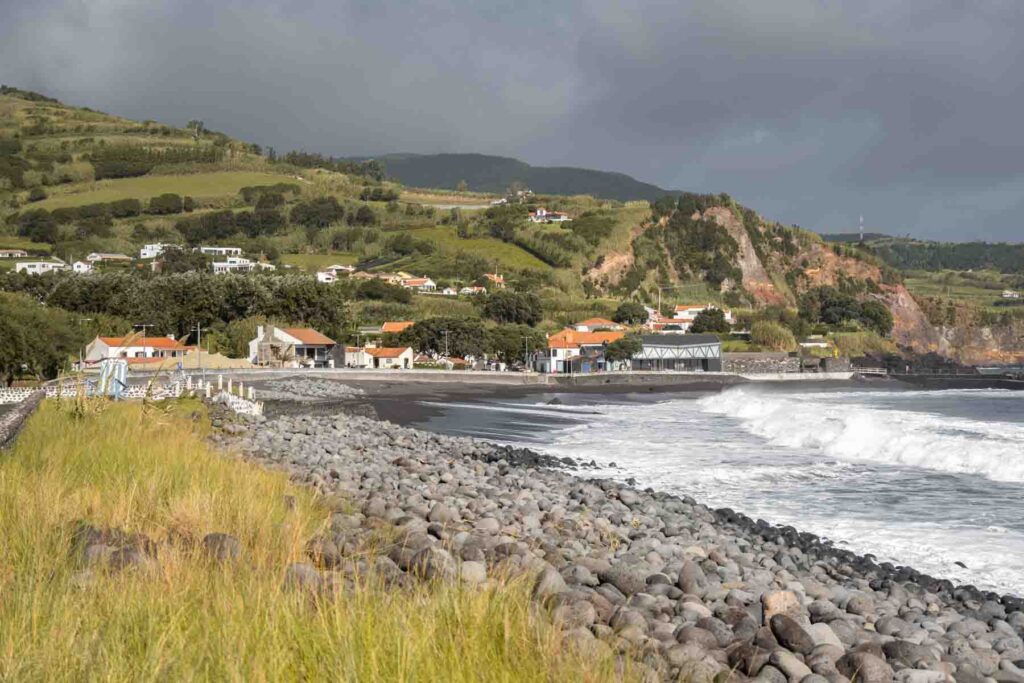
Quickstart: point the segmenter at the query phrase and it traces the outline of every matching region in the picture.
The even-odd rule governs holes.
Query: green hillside
[[[625,201],[634,200],[653,200],[670,192],[651,184],[639,181],[625,174],[570,167],[537,167],[512,158],[479,154],[439,154],[429,155],[395,154],[377,158],[384,164],[388,176],[407,186],[457,189],[464,183],[468,190],[479,192],[502,193],[518,182],[537,193],[559,195],[591,195],[595,197]]]

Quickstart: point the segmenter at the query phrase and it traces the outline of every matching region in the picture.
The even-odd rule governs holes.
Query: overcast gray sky
[[[0,0],[0,81],[129,117],[179,124],[198,117],[210,127],[261,144],[341,155],[450,151],[504,154],[540,165],[573,165],[621,171],[668,188],[728,193],[771,218],[824,232],[853,229],[861,212],[869,229],[931,238],[1024,240],[1024,40],[1024,4],[1013,0],[818,0],[712,0],[693,2],[407,0],[207,0]]]

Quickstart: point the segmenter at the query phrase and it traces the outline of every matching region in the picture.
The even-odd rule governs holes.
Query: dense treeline
[[[215,275],[191,272],[146,279],[123,273],[95,273],[87,276],[59,273],[35,276],[9,272],[0,276],[0,290],[25,294],[40,302],[78,314],[102,314],[122,317],[136,324],[149,324],[154,334],[186,335],[194,325],[221,326],[235,319],[259,316],[310,325],[330,336],[343,336],[348,321],[346,296],[342,289],[318,282],[307,276],[273,275],[253,276]]]
[[[75,355],[88,338],[87,329],[77,325],[74,316],[60,309],[41,305],[36,301],[24,295],[0,293],[0,338],[3,342],[0,346],[0,381],[9,386],[18,376],[28,375],[38,379],[55,377],[67,364],[69,357]]]
[[[78,231],[97,236],[108,236],[113,219],[133,217],[144,215],[167,215],[193,211],[195,206],[193,197],[182,197],[170,192],[153,198],[145,203],[137,199],[125,199],[109,202],[59,208],[49,211],[39,208],[13,215],[7,220],[16,226],[18,234],[40,242],[56,243],[60,236],[59,226],[74,224],[86,229]]]
[[[546,343],[543,333],[526,325],[510,324],[487,326],[480,320],[448,317],[435,317],[420,321],[400,334],[387,336],[385,343],[407,345],[425,353],[447,354],[452,357],[481,357],[485,354],[509,363],[523,360],[528,352],[544,348]]]
[[[1014,273],[1024,270],[1024,244],[972,242],[962,243],[948,243],[887,240],[869,243],[867,247],[885,262],[896,268],[903,270],[967,270],[994,269],[1004,273]]]
[[[894,323],[892,313],[885,304],[877,300],[871,299],[860,301],[851,294],[830,286],[821,286],[807,291],[799,299],[799,313],[802,318],[812,323],[822,323],[836,328],[853,324],[874,331],[883,336],[889,335]]]
[[[99,148],[92,152],[85,158],[93,164],[96,179],[133,177],[145,175],[158,165],[193,163],[217,163],[223,159],[225,149],[216,145],[187,147],[183,146],[157,150],[134,146],[119,145]]]
[[[278,161],[302,168],[322,168],[346,174],[367,177],[377,181],[382,181],[385,176],[384,166],[379,161],[371,160],[361,162],[324,156],[320,154],[297,151],[292,151],[277,159]]]

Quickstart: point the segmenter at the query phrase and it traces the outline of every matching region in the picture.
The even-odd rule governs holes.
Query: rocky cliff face
[[[900,347],[920,354],[935,353],[965,364],[1008,363],[1024,362],[1024,321],[1003,327],[985,327],[967,324],[939,327],[933,325],[917,301],[902,284],[885,284],[880,266],[861,259],[839,254],[820,240],[756,217],[757,233],[744,224],[744,216],[733,206],[712,206],[693,214],[692,218],[713,222],[726,232],[738,245],[733,263],[742,274],[742,287],[755,302],[762,305],[795,306],[801,293],[818,286],[836,286],[851,280],[871,283],[872,296],[888,304],[894,319],[893,340]],[[635,263],[635,255],[631,249],[624,253],[608,253],[601,264],[588,272],[587,277],[608,287],[614,287]],[[667,219],[638,226],[633,231],[634,239],[652,228],[666,229]],[[659,248],[666,251],[665,266],[670,278],[677,278],[665,246],[662,242]],[[751,235],[760,240],[757,246],[751,239]]]
[[[741,219],[735,215],[732,209],[724,207],[714,207],[706,210],[703,214],[704,220],[713,220],[727,231],[740,247],[736,259],[742,274],[742,286],[759,301],[769,305],[784,305],[793,303],[791,294],[778,288],[758,255],[754,246]]]
[[[981,326],[972,326],[940,327],[937,332],[940,342],[940,353],[955,359],[964,364],[974,365],[995,364],[1013,364],[1024,363],[1024,321],[1016,321],[1008,325],[995,327]]]

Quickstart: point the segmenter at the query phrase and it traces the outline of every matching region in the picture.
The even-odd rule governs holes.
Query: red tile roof
[[[281,328],[285,333],[297,339],[304,345],[334,345],[335,341],[331,339],[311,328]]]
[[[153,336],[142,337],[142,335],[138,335],[133,338],[123,337],[99,337],[99,339],[109,346],[114,347],[141,347],[180,350],[184,350],[188,348],[176,340],[167,337]],[[125,344],[126,339],[130,339],[129,343]]]
[[[376,358],[398,358],[405,352],[412,349],[409,347],[369,347],[365,349],[366,353]]]
[[[577,348],[582,345],[598,345],[615,341],[625,336],[625,332],[617,331],[580,332],[570,329],[565,329],[552,335],[548,340],[548,348],[557,348],[568,349]]]
[[[381,330],[384,333],[396,333],[404,331],[415,324],[413,321],[390,321],[383,323]]]

